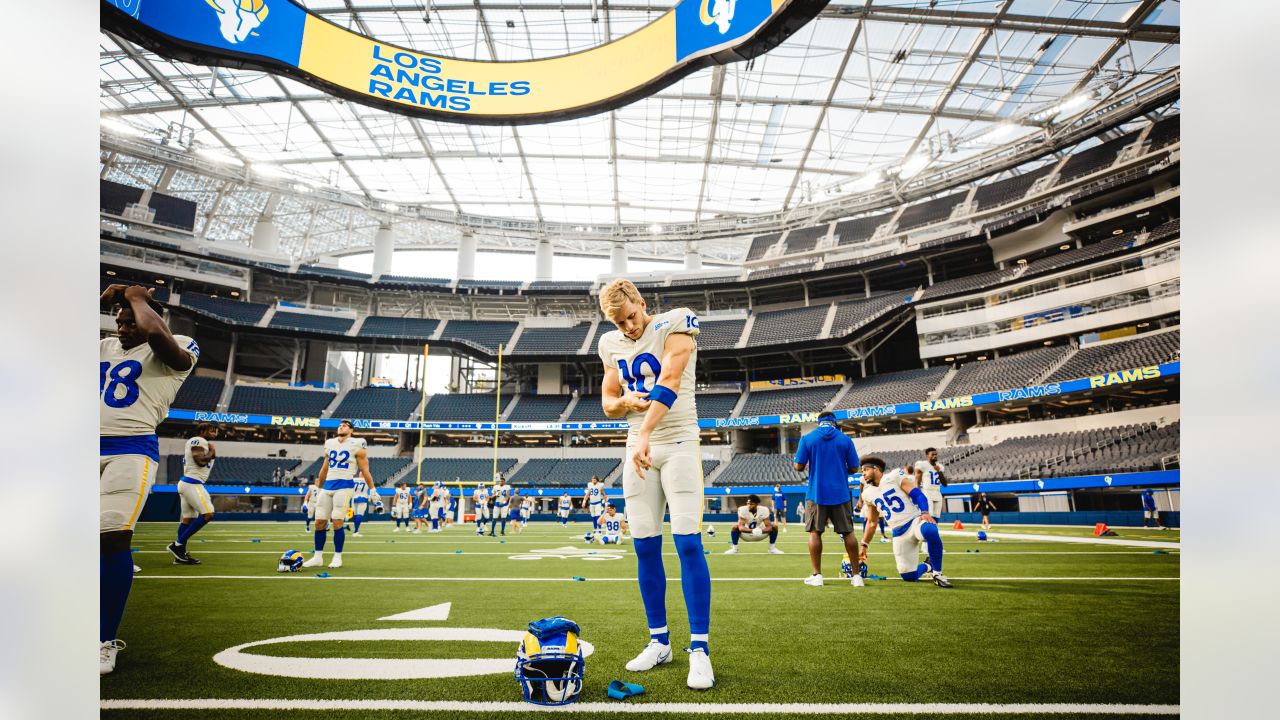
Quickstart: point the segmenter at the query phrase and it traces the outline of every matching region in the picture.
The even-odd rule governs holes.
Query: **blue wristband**
[[[649,400],[658,402],[663,404],[670,408],[672,407],[677,399],[677,393],[662,385],[655,385],[653,389],[649,392]]]
[[[912,489],[909,495],[912,500],[920,510],[923,513],[929,513],[929,508],[928,499],[920,488],[917,487]]]

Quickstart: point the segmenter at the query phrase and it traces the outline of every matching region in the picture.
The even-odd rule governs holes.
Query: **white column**
[[[474,235],[468,233],[464,233],[461,238],[458,250],[457,267],[457,277],[460,279],[475,279],[475,260],[477,243]]]
[[[611,273],[617,275],[623,275],[627,273],[628,255],[625,243],[621,242],[615,242],[612,248],[610,256],[611,268]]]
[[[535,280],[552,280],[553,250],[550,241],[546,239],[542,239],[537,243],[535,256],[536,262],[536,267]]]
[[[695,242],[690,242],[686,244],[685,261],[685,270],[693,272],[702,270],[702,261]]]
[[[374,248],[373,275],[378,276],[391,272],[394,243],[394,236],[390,223],[383,223],[374,235]]]
[[[251,248],[267,253],[277,253],[279,244],[279,234],[270,216],[263,215],[259,218],[254,227],[251,243]]]
[[[550,394],[560,394],[562,387],[562,365],[554,363],[539,363],[537,367],[537,392],[539,395]]]

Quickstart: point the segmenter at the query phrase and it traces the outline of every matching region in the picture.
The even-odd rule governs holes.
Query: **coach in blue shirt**
[[[813,573],[804,583],[811,586],[823,586],[823,578],[821,573],[822,535],[829,522],[842,538],[850,558],[858,557],[859,547],[854,532],[852,513],[852,499],[848,479],[849,475],[858,471],[859,457],[852,440],[838,428],[834,413],[824,412],[819,415],[818,427],[802,437],[793,461],[796,470],[802,472],[808,469],[809,478],[805,501],[806,529],[809,533],[809,551]],[[861,577],[855,573],[854,586],[861,586]]]

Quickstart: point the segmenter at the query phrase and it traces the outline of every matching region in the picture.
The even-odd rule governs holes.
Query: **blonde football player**
[[[683,594],[690,626],[690,669],[686,683],[692,689],[707,689],[715,685],[708,644],[711,584],[699,530],[704,500],[696,409],[694,395],[698,321],[693,311],[682,308],[651,316],[634,283],[618,278],[601,290],[599,300],[602,312],[618,328],[603,334],[597,346],[603,366],[602,407],[608,418],[626,417],[629,425],[626,455],[623,465],[623,495],[637,559],[640,591],[650,632],[650,643],[625,667],[632,672],[646,671],[672,660],[665,604],[666,575],[662,559],[662,520],[669,508],[674,542],[680,562]]]
[[[882,459],[869,456],[861,459],[862,482],[861,495],[868,510],[869,520],[876,521],[883,518],[890,529],[897,568],[904,581],[913,582],[930,576],[938,587],[951,588],[951,584],[942,573],[943,547],[936,521],[929,513],[928,500],[910,475],[899,467],[885,473],[886,465]],[[868,545],[875,532],[869,522],[864,530],[859,553],[860,562],[866,562]],[[921,543],[927,546],[929,562],[918,564]]]
[[[205,487],[216,457],[216,450],[210,441],[218,436],[219,426],[202,422],[197,428],[197,435],[187,441],[183,461],[183,474],[177,485],[180,502],[180,524],[176,540],[166,547],[174,558],[174,564],[197,565],[200,561],[190,556],[186,548],[187,540],[215,517],[210,495]]]
[[[133,530],[154,480],[159,461],[159,445],[155,427],[165,419],[176,393],[197,363],[201,351],[193,338],[172,334],[160,314],[163,308],[150,297],[154,291],[140,286],[111,285],[100,295],[102,307],[116,306],[116,336],[101,339],[100,343],[100,674],[113,672],[118,652],[125,646],[117,637],[132,583],[134,565],[131,552]]]
[[[334,527],[334,556],[328,567],[337,569],[343,565],[342,554],[345,542],[345,530],[343,526],[354,488],[357,473],[368,487],[372,487],[373,482],[368,466],[368,459],[363,441],[353,437],[353,425],[349,420],[339,422],[335,437],[325,441],[325,457],[318,478],[322,486],[318,497],[316,513],[314,555],[302,565],[314,568],[323,564],[323,551],[326,543],[329,523]]]

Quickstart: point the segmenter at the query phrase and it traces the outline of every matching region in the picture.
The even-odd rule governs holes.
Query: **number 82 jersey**
[[[199,346],[193,338],[175,334],[174,340],[191,357],[192,365],[186,370],[174,370],[164,363],[145,342],[128,350],[123,348],[118,337],[103,338],[100,343],[100,436],[111,437],[150,435],[155,433],[157,425],[165,419],[178,390],[194,368],[200,354]]]
[[[640,338],[633,341],[616,329],[603,334],[598,344],[598,353],[606,368],[617,370],[626,391],[645,393],[652,392],[662,371],[661,363],[667,339],[672,333],[681,333],[696,337],[700,331],[696,314],[687,308],[679,308],[664,313],[653,315]],[[681,376],[678,398],[651,435],[651,442],[656,445],[698,439],[697,415],[694,390],[697,350],[695,346]],[[628,412],[626,418],[629,424],[629,439],[637,434],[644,420],[644,413]]]

